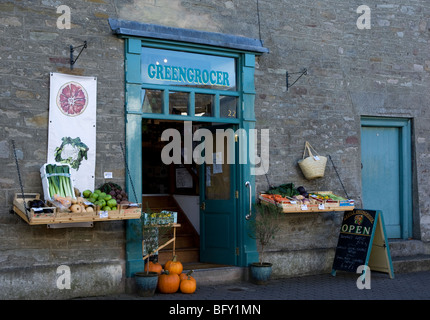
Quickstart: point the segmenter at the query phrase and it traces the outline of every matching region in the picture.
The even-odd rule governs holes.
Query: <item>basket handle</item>
[[[313,157],[313,155],[311,151],[311,149],[316,153],[314,154],[318,155],[318,152],[312,147],[308,141],[305,142],[305,147],[303,155],[303,159],[305,158],[306,150],[308,151],[309,155],[309,156]]]

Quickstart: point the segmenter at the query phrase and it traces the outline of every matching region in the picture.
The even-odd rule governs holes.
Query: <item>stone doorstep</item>
[[[430,271],[430,255],[414,255],[412,256],[394,257],[392,259],[394,274],[399,273],[419,272],[422,271]]]
[[[418,240],[408,240],[394,239],[388,241],[390,252],[392,258],[396,257],[400,257],[411,256],[430,253],[426,251],[426,246],[422,241]]]
[[[194,269],[192,275],[196,280],[199,285],[208,285],[225,284],[237,282],[244,281],[248,279],[248,268],[244,267],[229,266],[225,267],[209,268],[198,269]],[[184,268],[184,274],[190,270]]]
[[[399,273],[415,272],[424,271],[430,271],[430,255],[428,251],[428,246],[420,240],[396,240],[389,240],[389,244],[390,252],[393,264],[394,274]]]

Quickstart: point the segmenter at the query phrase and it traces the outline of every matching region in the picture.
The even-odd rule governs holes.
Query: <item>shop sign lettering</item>
[[[236,65],[235,58],[171,50],[158,49],[156,48],[142,47],[141,61],[142,79],[142,83],[165,85],[171,85],[203,87],[221,90],[234,90],[236,86]]]
[[[205,85],[230,86],[229,80],[229,76],[228,72],[210,70],[195,68],[189,68],[177,66],[164,65],[156,64],[148,64],[148,75],[149,79],[154,80],[164,80],[182,83],[194,84],[201,85]]]
[[[361,235],[370,235],[371,228],[369,227],[365,227],[358,225],[353,225],[343,224],[341,228],[341,232],[346,233],[356,234]]]

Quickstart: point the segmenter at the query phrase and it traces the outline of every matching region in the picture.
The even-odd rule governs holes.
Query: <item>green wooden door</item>
[[[406,238],[410,236],[410,229],[412,212],[409,200],[405,198],[405,194],[410,194],[411,190],[410,177],[409,179],[410,156],[407,152],[410,142],[405,138],[406,130],[403,126],[394,125],[388,121],[374,120],[374,122],[368,122],[362,123],[361,138],[362,185],[362,195],[363,205],[364,209],[381,210],[383,213],[388,238]]]
[[[237,259],[236,248],[237,246],[237,219],[236,212],[237,208],[236,189],[236,165],[235,159],[229,158],[229,155],[235,154],[235,143],[233,134],[233,141],[227,142],[220,146],[216,146],[216,138],[214,133],[213,138],[213,153],[210,149],[205,149],[204,152],[211,152],[210,158],[212,163],[205,161],[200,167],[200,246],[200,262],[207,262],[231,265],[237,265]],[[225,126],[217,128],[224,131]],[[213,126],[210,131],[214,132],[215,128]],[[219,163],[222,158],[223,163]]]

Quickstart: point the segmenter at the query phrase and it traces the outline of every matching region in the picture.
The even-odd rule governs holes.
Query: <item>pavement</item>
[[[84,298],[88,300],[144,300],[151,301],[170,300],[174,301],[199,300],[326,300],[430,300],[430,271],[396,274],[392,280],[387,273],[371,272],[367,281],[363,284],[357,285],[359,274],[337,271],[336,275],[324,274],[278,279],[271,279],[266,285],[257,285],[250,282],[238,282],[227,284],[197,286],[196,292],[192,294],[175,293],[171,294],[164,294],[156,292],[153,297],[141,297],[136,294],[122,294],[107,296]]]
[[[417,314],[422,311],[428,311],[430,296],[430,271],[396,274],[392,280],[387,273],[370,272],[370,278],[365,283],[357,286],[358,274],[338,271],[336,276],[325,274],[279,279],[273,279],[263,286],[244,281],[226,284],[198,286],[196,292],[192,294],[175,293],[171,294],[164,294],[156,292],[153,297],[141,297],[136,294],[121,294],[115,295],[83,298],[79,300],[103,301],[105,306],[112,306],[108,309],[98,308],[94,309],[99,316],[100,310],[109,310],[108,316],[118,302],[125,305],[125,310],[131,310],[135,307],[141,310],[140,315],[156,310],[154,314],[163,319],[167,318],[178,319],[220,319],[227,318],[266,319],[287,313],[304,316],[321,318],[325,316],[334,317],[363,319],[374,314],[399,316],[399,312],[406,310],[402,304],[406,303],[408,309],[412,310]]]

